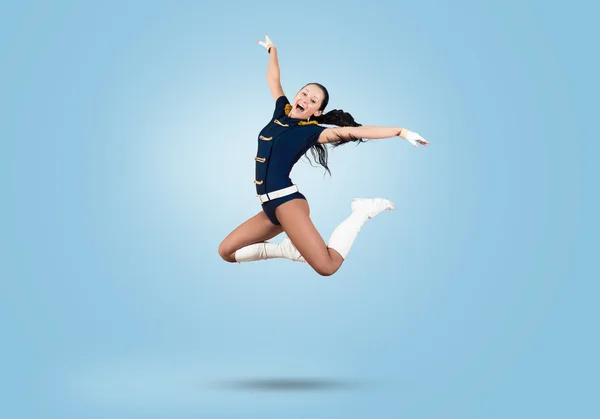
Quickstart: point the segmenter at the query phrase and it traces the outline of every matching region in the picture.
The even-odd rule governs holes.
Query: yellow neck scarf
[[[313,124],[317,125],[319,123],[315,120],[311,121],[300,121],[299,120],[298,125],[306,125]],[[284,111],[286,116],[288,116],[291,111],[292,107],[290,104],[286,104],[285,107]]]

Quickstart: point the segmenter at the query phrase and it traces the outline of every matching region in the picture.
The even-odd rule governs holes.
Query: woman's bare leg
[[[336,251],[328,248],[326,244],[312,222],[309,215],[309,206],[307,201],[303,199],[294,199],[283,204],[276,209],[276,215],[283,229],[292,242],[309,265],[320,275],[327,276],[334,274],[339,268],[343,261],[342,256]]]
[[[373,199],[354,199],[351,206],[352,210],[351,215],[338,225],[331,235],[327,246],[309,217],[309,206],[307,201],[302,199],[294,199],[283,204],[276,209],[276,215],[284,231],[309,265],[320,275],[327,276],[334,274],[339,268],[348,254],[361,228],[366,221],[383,211],[395,209],[395,205],[390,201],[380,198]]]
[[[235,252],[250,245],[263,242],[276,236],[283,231],[281,226],[274,225],[268,218],[265,213],[262,211],[247,220],[231,232],[220,244],[218,250],[219,254],[225,261],[232,262],[237,262]]]

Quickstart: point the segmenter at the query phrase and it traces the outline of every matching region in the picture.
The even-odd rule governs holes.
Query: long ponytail
[[[355,127],[362,126],[362,124],[356,122],[351,114],[339,109],[334,109],[313,119],[319,124],[326,125],[331,125],[341,127],[350,126]],[[324,144],[317,143],[310,148],[311,153],[315,161],[318,161],[320,165],[324,167],[327,172],[332,175],[327,163],[328,159],[328,154],[327,149]],[[339,137],[339,141],[333,142],[331,144],[332,148],[351,142],[361,143],[367,141],[361,138],[353,137],[349,139]],[[319,110],[324,110],[329,101],[329,94],[326,88],[322,85],[318,83],[310,83],[303,87],[310,85],[316,85],[324,92],[324,98]]]

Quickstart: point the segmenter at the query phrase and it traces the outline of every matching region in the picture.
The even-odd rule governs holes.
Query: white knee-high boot
[[[236,251],[234,255],[237,262],[247,262],[270,259],[277,258],[284,258],[299,262],[306,262],[305,260],[293,244],[290,239],[286,237],[281,243],[263,242],[246,246]]]
[[[383,211],[392,210],[396,208],[394,204],[390,201],[382,198],[366,199],[354,198],[351,205],[352,214],[336,227],[331,235],[328,243],[328,247],[337,251],[342,257],[345,260],[360,230],[366,221]]]

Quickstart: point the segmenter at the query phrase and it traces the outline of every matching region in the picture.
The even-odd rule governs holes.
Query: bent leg
[[[236,251],[248,246],[268,240],[280,234],[283,230],[281,226],[274,225],[268,218],[265,213],[262,211],[247,220],[230,233],[220,244],[218,250],[219,254],[225,261],[232,262],[237,262],[236,257]]]
[[[321,236],[310,219],[308,202],[303,199],[296,199],[287,202],[277,207],[276,212],[277,218],[289,238],[308,264],[320,275],[327,276],[334,274],[342,264],[343,259],[337,251],[328,248]]]
[[[395,205],[391,201],[381,198],[372,199],[354,199],[351,205],[352,213],[341,223],[336,227],[331,235],[327,246],[310,219],[308,203],[304,200],[298,200],[290,201],[278,207],[276,211],[277,217],[286,233],[305,260],[319,274],[325,276],[331,275],[337,271],[347,256],[360,230],[366,221],[382,212],[395,209]]]

